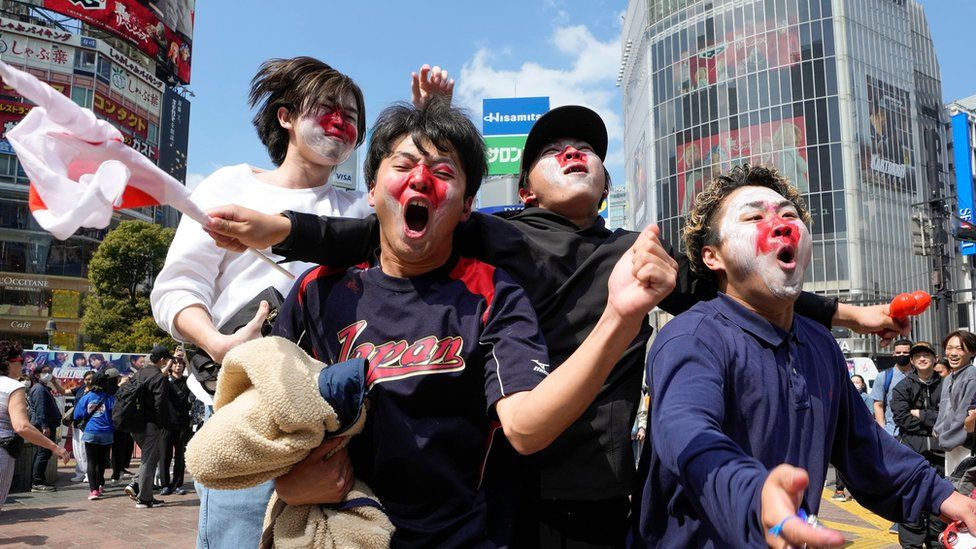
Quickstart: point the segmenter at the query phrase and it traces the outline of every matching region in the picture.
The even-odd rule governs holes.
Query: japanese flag
[[[31,75],[0,62],[0,76],[6,84],[37,105],[28,115],[6,134],[30,180],[29,207],[37,222],[58,239],[65,240],[81,227],[102,228],[108,226],[114,209],[135,208],[152,205],[170,205],[206,227],[208,216],[188,198],[188,193],[181,183],[160,169],[146,157],[124,144],[122,134],[117,129]]]

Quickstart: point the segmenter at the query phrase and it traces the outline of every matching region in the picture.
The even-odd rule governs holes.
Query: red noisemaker
[[[889,316],[893,318],[901,319],[921,314],[928,308],[931,303],[931,297],[927,292],[919,290],[912,293],[902,293],[895,296],[890,305],[889,312]]]

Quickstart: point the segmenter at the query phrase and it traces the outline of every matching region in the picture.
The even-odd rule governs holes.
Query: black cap
[[[162,345],[155,345],[152,349],[149,356],[151,362],[155,363],[162,359],[172,359],[173,355],[170,350],[166,347]]]
[[[933,355],[936,355],[935,349],[929,342],[923,341],[919,341],[914,344],[911,348],[909,352],[909,356],[913,356],[918,353],[923,352],[927,352]]]
[[[597,113],[589,108],[577,105],[566,105],[548,111],[534,123],[527,137],[520,166],[520,185],[524,185],[527,172],[540,153],[542,148],[553,140],[564,138],[575,138],[587,142],[601,160],[605,160],[608,146],[608,135],[605,123]]]

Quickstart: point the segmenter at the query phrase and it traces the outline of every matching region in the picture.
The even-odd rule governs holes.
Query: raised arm
[[[617,262],[609,280],[609,300],[603,314],[588,337],[572,355],[532,390],[512,394],[497,401],[495,408],[507,438],[516,450],[524,454],[536,452],[547,446],[582,414],[594,399],[607,376],[637,334],[647,312],[673,289],[677,265],[660,246],[657,226],[649,226],[625,255]]]

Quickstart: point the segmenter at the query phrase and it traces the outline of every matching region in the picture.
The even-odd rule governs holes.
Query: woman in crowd
[[[964,427],[968,407],[976,394],[976,370],[971,363],[976,352],[976,334],[963,330],[958,330],[948,334],[943,342],[944,353],[950,368],[950,373],[943,381],[939,412],[933,431],[938,434],[939,444],[945,452],[946,465],[945,474],[951,475],[962,460],[969,456],[972,446],[972,435],[967,434]]]
[[[32,377],[32,386],[29,393],[30,409],[30,423],[54,443],[62,414],[54,395],[56,388],[51,366],[46,363],[35,368]],[[53,451],[46,445],[41,445],[37,450],[33,464],[32,492],[50,492],[56,490],[55,486],[47,484],[46,477],[46,470]]]
[[[104,475],[114,439],[114,425],[112,421],[112,411],[115,400],[112,388],[114,382],[105,374],[97,374],[92,378],[90,389],[76,404],[73,417],[80,422],[83,433],[79,443],[83,443],[88,460],[87,471],[90,493],[88,500],[100,499],[104,490]]]
[[[68,452],[56,444],[31,424],[28,416],[26,388],[30,381],[21,382],[10,377],[19,373],[19,364],[14,360],[20,356],[20,348],[5,340],[0,340],[0,447],[0,510],[4,503],[12,481],[17,456],[20,452],[23,439],[50,453],[55,453],[67,463]],[[18,371],[11,372],[11,361],[15,364]]]
[[[873,400],[869,395],[866,383],[863,377],[858,374],[851,375],[851,380],[853,384],[858,391],[862,399],[869,411],[873,409]]]
[[[186,364],[182,358],[174,358],[171,362],[169,377],[171,392],[170,412],[171,424],[164,434],[161,449],[161,456],[158,468],[158,476],[162,488],[160,495],[166,496],[170,494],[185,495],[187,491],[183,488],[185,468],[185,448],[191,434],[191,406],[195,398],[189,390],[185,376]],[[174,465],[171,479],[170,475],[170,464]]]
[[[87,458],[84,444],[82,441],[82,430],[80,426],[80,422],[76,420],[72,422],[72,453],[76,461],[75,472],[75,476],[71,478],[71,482],[82,482],[86,480],[87,468]],[[83,384],[75,388],[72,392],[75,405],[76,410],[79,400],[90,390],[92,378],[94,371],[90,370],[83,375]],[[75,364],[80,353],[76,353]]]
[[[128,478],[134,474],[126,469],[130,463],[134,449],[134,441],[130,433],[119,430],[114,433],[114,439],[111,452],[111,464],[113,471],[111,478],[111,484],[114,485],[122,480],[123,474]],[[110,365],[104,372],[109,378],[108,383],[111,389],[113,395],[121,385],[129,380],[127,376],[120,376],[119,370]]]

